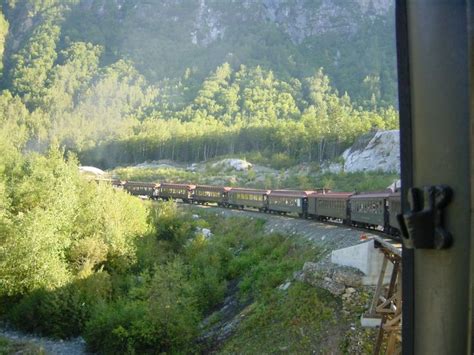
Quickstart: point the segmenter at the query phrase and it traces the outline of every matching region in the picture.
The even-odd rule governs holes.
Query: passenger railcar
[[[353,225],[368,228],[374,228],[381,227],[384,231],[388,231],[388,223],[389,218],[388,213],[387,201],[392,191],[384,191],[382,192],[376,192],[355,194],[350,197],[350,214],[352,223]]]
[[[340,220],[344,224],[373,229],[381,229],[386,233],[396,236],[400,234],[397,217],[401,210],[400,191],[394,192],[388,190],[380,192],[354,193],[340,192],[334,193],[324,189],[317,189],[313,191],[289,190],[274,190],[243,188],[235,188],[219,186],[170,183],[160,183],[96,179],[97,183],[103,181],[111,184],[115,187],[123,188],[133,195],[165,200],[178,199],[186,203],[196,203],[200,204],[215,203],[219,206],[233,208],[255,208],[262,212],[270,212],[283,214],[294,213],[303,218],[310,217],[325,221],[332,220]]]
[[[312,191],[286,190],[273,190],[268,194],[267,203],[267,207],[268,211],[272,212],[281,213],[295,213],[302,217],[306,218],[307,214],[308,195],[314,192]]]
[[[232,189],[229,187],[214,186],[206,185],[196,185],[193,196],[193,201],[199,204],[216,203],[220,206],[224,206],[228,201],[227,193]]]
[[[123,188],[132,195],[139,196],[146,196],[150,198],[156,198],[158,194],[158,190],[160,186],[160,183],[145,182],[127,181],[123,183]]]
[[[257,189],[236,188],[232,188],[228,191],[227,196],[228,200],[227,201],[226,206],[239,208],[243,208],[247,207],[260,209],[258,210],[263,211],[267,211],[267,197],[270,192],[269,190]]]
[[[158,197],[164,200],[175,199],[180,199],[184,202],[190,202],[193,197],[193,193],[196,186],[191,184],[187,184],[165,183],[161,183],[159,188]]]
[[[354,193],[339,192],[335,193],[329,192],[331,193],[313,193],[308,196],[308,215],[322,220],[328,220],[330,219],[339,220],[346,224],[350,224],[350,198]]]
[[[110,182],[113,187],[118,188],[123,188],[125,183],[118,179],[111,179]]]

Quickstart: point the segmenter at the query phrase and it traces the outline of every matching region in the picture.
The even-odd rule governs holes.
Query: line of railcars
[[[221,207],[241,209],[256,209],[261,212],[280,214],[295,214],[302,218],[309,218],[324,221],[339,222],[346,225],[382,231],[393,236],[399,235],[399,229],[396,215],[401,212],[400,192],[388,190],[376,192],[349,193],[345,192],[332,192],[326,189],[316,189],[312,191],[290,190],[272,190],[202,185],[167,183],[158,183],[110,180],[113,186],[122,188],[133,195],[146,197],[152,199],[171,200],[181,200],[186,203],[192,203],[205,205],[212,203]]]

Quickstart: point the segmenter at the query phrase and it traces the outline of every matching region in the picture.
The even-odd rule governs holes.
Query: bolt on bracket
[[[410,206],[410,211],[397,215],[404,246],[410,249],[445,249],[451,247],[453,240],[452,236],[444,227],[444,208],[449,204],[452,199],[453,193],[452,189],[446,185],[437,185],[420,188],[410,188],[408,192],[408,198]]]

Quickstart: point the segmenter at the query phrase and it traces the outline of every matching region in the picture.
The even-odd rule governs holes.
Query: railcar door
[[[473,102],[473,78],[472,4],[466,0],[399,0],[397,4],[397,34],[401,136],[402,200],[403,211],[407,215],[409,208],[407,201],[408,188],[446,184],[452,189],[454,197],[444,210],[445,218],[444,229],[452,234],[452,245],[440,250],[422,248],[418,245],[411,249],[413,240],[423,234],[428,238],[427,228],[415,228],[411,230],[411,239],[405,239],[403,253],[403,354],[472,354],[472,300],[473,256],[472,229],[473,225],[471,183],[473,175],[473,165],[471,155],[473,144],[472,124]]]

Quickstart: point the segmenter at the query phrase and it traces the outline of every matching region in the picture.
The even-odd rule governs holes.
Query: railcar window
[[[221,196],[221,193],[217,191],[207,190],[196,190],[195,193],[196,195],[206,197],[217,197],[217,198]]]
[[[301,199],[299,198],[279,196],[273,196],[275,197],[270,197],[270,203],[277,206],[288,206],[293,207],[295,206],[300,207],[301,205]]]

